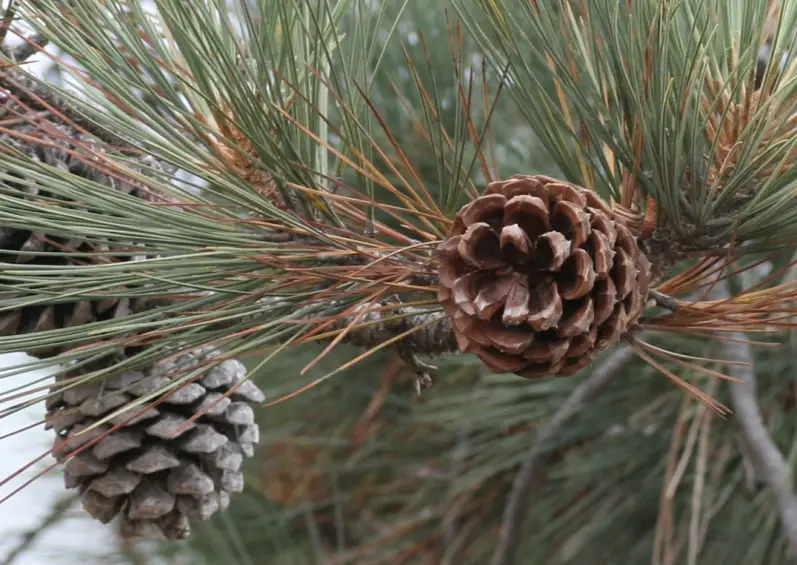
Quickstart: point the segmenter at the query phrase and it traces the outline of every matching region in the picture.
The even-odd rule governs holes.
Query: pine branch
[[[624,345],[617,349],[602,363],[597,366],[580,386],[576,388],[545,424],[538,430],[537,437],[526,459],[515,477],[504,511],[499,537],[499,542],[492,559],[492,565],[513,565],[516,561],[516,556],[522,537],[522,527],[530,506],[529,498],[534,484],[544,471],[548,461],[548,446],[563,430],[567,424],[587,406],[587,402],[621,372],[624,367],[635,358],[634,349]]]
[[[775,444],[769,433],[756,399],[756,391],[757,381],[753,355],[746,334],[739,332],[725,334],[728,340],[723,342],[723,358],[732,363],[727,366],[728,375],[742,382],[730,384],[731,403],[746,446],[753,461],[756,474],[771,491],[775,498],[782,529],[789,543],[793,559],[797,564],[797,497],[793,491],[791,473],[788,462]],[[730,296],[726,279],[718,282],[715,292],[717,299],[726,299]]]
[[[384,305],[376,303],[365,303],[359,308],[371,310],[360,321],[363,326],[352,331],[346,340],[351,344],[364,347],[376,347],[403,334],[408,334],[402,343],[416,354],[435,356],[457,351],[457,345],[449,317],[441,312],[430,312],[414,307],[395,308],[385,312],[379,310]],[[340,321],[339,326],[345,326],[352,321],[351,318]]]

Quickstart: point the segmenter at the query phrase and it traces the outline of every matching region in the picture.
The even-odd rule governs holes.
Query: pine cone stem
[[[649,289],[649,295],[655,302],[659,306],[674,313],[678,310],[678,304],[676,299],[672,297],[662,293],[654,289]]]
[[[416,355],[439,356],[457,351],[456,339],[450,319],[444,312],[429,312],[413,307],[400,307],[385,311],[380,310],[387,304],[369,302],[361,305],[360,309],[369,310],[358,323],[367,325],[352,330],[344,339],[347,343],[368,348],[376,347],[405,334],[402,343]],[[356,314],[337,322],[336,327],[345,328],[355,319]]]

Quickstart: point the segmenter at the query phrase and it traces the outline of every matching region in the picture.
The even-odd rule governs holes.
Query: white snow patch
[[[24,485],[54,463],[54,459],[48,455],[0,487],[0,500],[6,497],[22,486],[21,490],[0,504],[0,560],[22,541],[26,533],[40,524],[50,512],[55,502],[68,493],[63,485],[60,469],[55,468],[28,485]],[[47,530],[32,544],[31,548],[13,561],[13,565],[80,565],[103,562],[102,555],[113,551],[113,529],[87,518],[78,504],[74,506],[61,523]],[[44,402],[39,403],[0,419],[0,437],[25,428],[30,428],[0,440],[0,481],[4,481],[32,461],[42,456],[50,448],[53,438],[52,431],[46,431],[41,423],[45,413]],[[0,378],[0,395],[48,374],[45,370]],[[23,363],[28,359],[24,354],[0,355],[0,368]],[[12,402],[0,404],[0,409],[8,408]]]

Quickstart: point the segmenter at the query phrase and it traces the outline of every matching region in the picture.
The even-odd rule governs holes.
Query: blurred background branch
[[[0,563],[3,565],[13,565],[18,559],[21,556],[31,549],[40,537],[50,529],[59,526],[62,520],[70,510],[74,508],[79,499],[79,495],[70,493],[62,496],[59,500],[53,501],[49,513],[34,527],[28,531],[20,535],[20,539],[19,543],[7,552]]]
[[[588,376],[567,398],[551,417],[536,432],[535,442],[514,479],[505,507],[497,547],[492,560],[492,565],[512,565],[517,562],[517,552],[526,516],[535,504],[530,499],[535,482],[543,480],[545,471],[547,454],[555,440],[561,434],[572,419],[589,406],[594,397],[612,380],[622,376],[625,371],[625,378],[630,378],[625,370],[636,354],[630,346],[624,345],[609,354],[607,358],[597,363]]]

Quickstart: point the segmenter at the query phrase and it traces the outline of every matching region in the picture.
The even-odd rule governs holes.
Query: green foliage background
[[[527,381],[508,375],[487,375],[470,356],[443,359],[433,387],[416,398],[410,374],[401,373],[383,390],[393,359],[382,352],[293,399],[259,410],[263,443],[248,469],[247,490],[234,501],[230,511],[201,526],[190,541],[146,547],[170,559],[187,555],[192,563],[212,565],[411,564],[484,565],[492,553],[513,474],[535,440],[535,430],[585,377]],[[733,422],[713,415],[648,365],[636,360],[549,446],[551,461],[544,480],[534,485],[520,553],[522,564],[650,564],[706,564],[774,565],[788,562],[771,497],[755,483],[739,447]],[[400,18],[398,32],[386,47],[370,97],[394,136],[401,142],[431,188],[440,185],[439,159],[421,139],[405,104],[424,112],[411,73],[423,73],[426,84],[434,83],[442,108],[453,107],[456,90],[447,29],[455,19],[443,0],[412,1]],[[760,401],[773,437],[794,467],[797,452],[794,411],[794,350],[786,333],[773,337],[785,346],[755,349]],[[558,172],[510,96],[501,98],[492,121],[496,176]],[[304,376],[299,372],[319,351],[305,345],[277,359],[258,379],[270,399],[291,392],[354,357],[344,346]],[[317,475],[326,486],[321,494],[310,492],[289,507],[268,498],[275,477],[287,474],[296,481]],[[655,343],[695,356],[718,357],[718,343],[668,337]],[[501,80],[492,69],[485,69],[479,50],[466,36],[463,59],[472,65],[477,84],[484,78],[493,91]],[[725,401],[728,383],[675,367],[683,378]],[[275,450],[275,446],[299,447],[314,455],[310,461],[298,462]],[[388,393],[366,427],[362,421],[373,399],[386,389]],[[148,559],[128,547],[113,558],[138,564]],[[441,117],[448,132],[460,126],[454,109]],[[419,65],[408,68],[399,43]],[[380,128],[371,123],[376,139],[387,145]],[[351,183],[357,180],[345,169],[339,172]],[[673,527],[668,535],[662,526],[669,520]]]

